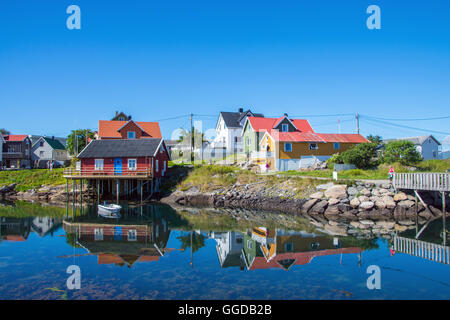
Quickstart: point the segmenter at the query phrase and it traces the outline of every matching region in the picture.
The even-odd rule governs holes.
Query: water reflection
[[[64,270],[71,264],[79,265],[83,273],[83,289],[79,292],[69,292],[69,299],[100,297],[97,290],[108,292],[120,292],[122,286],[128,285],[127,294],[119,293],[121,298],[246,298],[356,298],[387,297],[408,298],[416,282],[426,289],[440,284],[441,290],[426,296],[425,292],[413,291],[418,297],[450,297],[450,282],[447,268],[449,247],[440,247],[442,226],[438,220],[428,226],[418,241],[414,240],[418,228],[399,233],[393,233],[385,239],[362,236],[332,236],[321,232],[301,219],[268,213],[240,211],[210,213],[202,210],[177,211],[168,206],[156,205],[135,206],[124,203],[120,219],[109,219],[98,216],[95,207],[85,207],[71,212],[61,208],[16,203],[14,207],[0,207],[0,297],[25,298],[53,298],[43,289],[56,287],[62,289],[67,276]],[[365,283],[367,278],[366,267],[372,264],[380,265],[383,271],[383,288],[390,288],[380,294],[366,291]],[[18,282],[22,286],[21,293],[13,289]],[[430,277],[418,277],[424,269]],[[439,275],[439,283],[432,279],[434,274]],[[36,269],[44,272],[36,275]],[[9,261],[16,263],[13,268]]]

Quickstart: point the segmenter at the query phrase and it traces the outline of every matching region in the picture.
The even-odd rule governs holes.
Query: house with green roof
[[[32,160],[34,164],[34,167],[42,168],[46,168],[48,161],[52,161],[60,165],[64,165],[66,161],[69,161],[68,153],[63,144],[57,139],[53,137],[40,137],[32,146]]]

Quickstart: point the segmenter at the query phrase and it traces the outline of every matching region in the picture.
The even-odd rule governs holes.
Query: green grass
[[[18,171],[0,171],[0,186],[8,185],[16,182],[16,191],[25,191],[31,189],[38,188],[44,185],[54,186],[59,185],[65,183],[65,179],[63,177],[63,168],[50,170],[46,169],[16,170]]]
[[[430,160],[421,162],[418,164],[413,166],[404,166],[399,163],[387,164],[383,164],[374,169],[355,169],[342,171],[338,172],[338,179],[344,179],[355,180],[359,179],[374,180],[384,180],[388,179],[388,173],[390,165],[392,165],[396,173],[417,172],[444,172],[448,169],[450,169],[450,158],[445,160]],[[327,169],[325,170],[303,171],[287,171],[280,174],[291,176],[303,176],[327,178],[332,178],[332,169]],[[410,170],[411,167],[418,168],[415,170]]]

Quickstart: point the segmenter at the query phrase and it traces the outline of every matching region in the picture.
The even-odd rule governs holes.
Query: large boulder
[[[311,208],[310,212],[322,214],[325,210],[328,205],[328,201],[326,200],[322,200],[318,202]]]
[[[354,208],[355,208],[359,207],[360,203],[361,203],[358,198],[355,198],[350,201],[350,206]]]
[[[328,224],[323,228],[329,233],[333,235],[343,236],[347,236],[347,227],[339,225],[332,225]]]
[[[358,192],[357,188],[353,187],[349,187],[348,189],[347,187],[347,192],[348,194],[353,196],[357,194]]]
[[[373,208],[375,204],[373,202],[369,201],[364,201],[366,202],[362,202],[359,207],[360,208],[365,210],[369,210]]]
[[[397,205],[405,208],[409,208],[413,206],[414,206],[415,202],[411,200],[402,200],[397,203]]]
[[[407,200],[407,196],[404,192],[400,192],[396,194],[395,193],[393,200],[396,201],[400,201]]]
[[[347,186],[345,185],[334,185],[326,190],[325,193],[324,193],[327,198],[331,198],[342,199],[347,197]]]
[[[320,201],[317,199],[311,199],[307,201],[303,204],[302,208],[302,212],[307,213],[316,203],[316,202]]]
[[[314,199],[319,199],[323,198],[324,194],[323,192],[319,191],[320,192],[316,192],[310,195],[309,198]]]

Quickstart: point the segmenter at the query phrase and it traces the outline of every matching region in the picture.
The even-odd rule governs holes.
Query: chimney
[[[243,108],[240,108],[238,109],[239,113],[243,113]]]
[[[132,119],[131,114],[129,117],[128,115],[128,120],[131,120]]]
[[[54,138],[56,137],[52,136],[52,140],[54,140]]]
[[[283,114],[285,115],[283,116],[288,117],[288,114],[286,113]]]
[[[117,112],[119,111],[115,111],[115,116],[118,116],[119,113]]]

